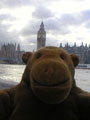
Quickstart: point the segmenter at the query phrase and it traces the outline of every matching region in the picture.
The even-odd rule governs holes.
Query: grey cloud
[[[28,36],[25,41],[27,42],[25,43],[36,44],[37,40],[36,36],[37,37],[36,35],[31,35],[33,36]]]
[[[60,22],[63,24],[68,26],[69,25],[75,25],[73,26],[77,25],[81,25],[87,23],[89,20],[90,22],[90,8],[89,10],[85,10],[80,12],[81,13],[71,14],[63,14],[60,19]]]
[[[22,44],[22,47],[24,51],[32,51],[32,52],[36,50],[36,45],[32,45],[29,43],[25,44]]]
[[[85,27],[89,29],[90,29],[90,20],[89,22],[85,24]]]
[[[59,18],[53,17],[53,14],[50,18],[50,16],[45,17],[44,21],[45,29],[47,33],[47,34],[50,33],[54,35],[55,36],[59,35],[63,35],[70,34],[71,31],[69,30],[69,26],[79,26],[85,24],[87,28],[90,28],[90,13],[89,15],[90,11],[89,13],[90,10],[84,10],[86,11],[82,11],[78,13],[68,14],[64,14]],[[34,19],[28,23],[26,27],[22,30],[21,34],[25,37],[28,38],[27,41],[28,44],[29,42],[29,46],[34,47],[36,46],[36,41],[37,37],[36,39],[37,32],[39,28],[41,23],[40,19],[36,19],[32,18]],[[53,40],[53,38],[46,38],[48,39],[47,42],[48,45],[52,45],[56,44],[56,45],[60,42],[59,41],[56,43],[55,44],[55,40]],[[37,13],[37,16],[34,17],[39,18],[40,18],[40,15],[39,17]],[[42,12],[43,14],[43,11]],[[47,36],[48,37],[48,34]],[[31,43],[33,44],[30,44]]]
[[[27,5],[31,3],[30,0],[0,0],[0,6],[3,7],[16,7],[24,5]],[[33,0],[31,0],[31,1],[32,1]]]
[[[23,30],[22,29],[21,33],[23,36],[27,36],[36,35],[41,23],[41,21],[35,20],[36,21],[32,20],[31,22],[27,24]]]
[[[81,41],[85,39],[82,37],[77,37],[77,40]]]
[[[84,24],[87,29],[90,29],[90,9],[88,10],[82,11],[82,20]]]
[[[26,41],[22,43],[23,50],[24,48],[26,51],[30,51],[33,50],[31,51],[36,50],[37,46],[37,40],[36,36],[35,36],[31,35],[33,36],[29,36],[24,40]]]
[[[18,42],[18,35],[15,31],[13,32],[8,32],[8,30],[11,26],[10,22],[9,24],[4,24],[6,25],[2,24],[4,20],[5,21],[12,21],[16,19],[9,14],[0,14],[0,44],[3,43],[1,44],[10,42],[15,43],[17,40]]]
[[[54,15],[49,9],[42,5],[37,7],[36,8],[35,10],[32,14],[33,16],[39,19],[46,19],[50,17],[53,17]]]
[[[38,0],[39,1],[35,0],[0,0],[0,6],[1,8],[4,7],[6,8],[7,7],[11,8],[23,6],[28,6],[32,5],[33,6],[37,6],[42,4],[46,4],[47,2],[48,1],[44,1]]]
[[[63,14],[60,18],[52,17],[49,16],[49,19],[47,15],[47,19],[44,19],[44,22],[45,28],[48,34],[50,31],[50,33],[55,34],[60,34],[62,35],[70,33],[69,26],[76,26],[84,24],[82,23],[87,23],[89,20],[89,15],[90,17],[89,11],[90,10],[86,11],[83,11],[79,13],[75,14]],[[38,29],[39,29],[40,23],[40,21],[36,19],[33,21],[31,21],[31,24],[29,24],[23,29],[22,34],[25,36],[34,35],[36,34]],[[90,26],[90,24],[87,25]],[[38,11],[37,12],[39,15]],[[84,18],[86,17],[87,19]],[[43,11],[42,12],[43,14]]]
[[[82,14],[83,21],[87,21],[90,20],[90,9],[82,11],[81,15]]]
[[[52,32],[54,34],[65,34],[69,33],[69,31],[67,27],[60,21],[61,20],[56,18],[52,18],[45,21],[46,26],[46,30],[49,32]]]
[[[44,26],[47,33],[48,35],[49,32],[56,35],[59,34],[65,34],[69,33],[69,31],[67,27],[61,23],[59,19],[52,18],[44,20]],[[27,24],[27,26],[25,26],[25,27],[21,32],[22,35],[26,37],[34,35],[34,37],[37,33],[37,32],[39,29],[41,22],[42,21],[37,20],[35,21],[33,21]]]
[[[8,30],[9,26],[7,26],[0,24],[0,44],[8,43],[12,42],[13,43],[20,41],[18,40],[18,36],[17,33],[13,32],[12,33],[8,32]]]
[[[9,14],[0,14],[0,21],[6,20],[13,21],[16,19],[16,18],[12,16]]]
[[[57,40],[52,38],[47,38],[46,45],[47,46],[57,46]]]
[[[79,21],[76,20],[78,19],[73,16],[75,15],[69,14],[63,14],[60,20],[60,22],[64,25],[74,25],[78,23]]]
[[[84,17],[86,16],[82,14],[82,12],[78,13],[70,14],[63,14],[60,19],[60,22],[64,25],[68,27],[69,26],[76,26],[81,25],[85,22]]]
[[[49,19],[45,21],[46,27],[46,29],[51,31],[52,30],[59,30],[59,24],[60,26],[59,21],[59,20],[55,18],[50,18],[52,19]]]
[[[33,27],[29,26],[31,27],[27,26],[26,25],[25,29],[22,30],[21,34],[24,36],[29,36],[37,34],[36,33],[36,31]]]

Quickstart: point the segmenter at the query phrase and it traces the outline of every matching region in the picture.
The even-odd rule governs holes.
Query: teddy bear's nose
[[[44,72],[45,72],[45,73],[48,77],[49,78],[54,75],[55,70],[54,69],[53,67],[49,67],[47,68],[46,68]]]

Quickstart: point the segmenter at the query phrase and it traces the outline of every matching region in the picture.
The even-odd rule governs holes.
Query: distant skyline
[[[42,21],[43,20],[46,32],[46,45],[51,45],[59,47],[60,43],[65,44],[68,42],[71,46],[72,45],[76,42],[80,47],[82,41],[85,46],[85,43],[90,44],[90,0],[0,0],[0,44],[8,43],[20,43],[21,47],[22,50],[31,51],[33,51],[33,49],[36,49],[37,39],[37,32],[39,29],[40,25]]]

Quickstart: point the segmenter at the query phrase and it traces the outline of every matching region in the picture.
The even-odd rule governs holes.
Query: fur
[[[65,50],[55,47],[44,47],[32,54],[31,52],[25,53],[22,58],[23,60],[26,64],[26,68],[23,74],[21,82],[16,86],[9,89],[0,90],[0,120],[44,120],[48,119],[57,120],[90,120],[90,93],[88,93],[84,91],[77,87],[74,79],[75,69],[79,62],[79,60],[77,56],[73,54],[74,55],[69,55]]]

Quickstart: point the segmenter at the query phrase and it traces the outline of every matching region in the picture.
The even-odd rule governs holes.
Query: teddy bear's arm
[[[11,112],[13,108],[13,101],[15,93],[16,87],[16,86],[9,89],[0,90],[0,120],[8,120],[8,119],[10,116]]]
[[[3,120],[8,117],[10,110],[10,98],[7,92],[0,90],[0,120]]]
[[[89,93],[82,91],[79,95],[79,103],[78,103],[80,114],[81,119],[85,119],[86,120],[86,119],[89,120],[90,120],[90,93]]]

